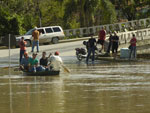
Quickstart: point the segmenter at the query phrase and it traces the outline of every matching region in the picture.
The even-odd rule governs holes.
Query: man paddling
[[[60,71],[61,67],[63,63],[63,62],[60,56],[59,57],[59,52],[57,51],[53,54],[55,55],[51,55],[51,57],[47,60],[51,63],[49,64],[51,69],[55,71]]]

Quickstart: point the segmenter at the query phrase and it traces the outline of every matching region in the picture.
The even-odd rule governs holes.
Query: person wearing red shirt
[[[135,35],[133,33],[133,36],[131,40],[130,41],[131,48],[130,51],[129,59],[131,59],[133,53],[133,58],[136,59],[136,43],[137,41]]]
[[[26,44],[27,44],[25,40],[24,42],[24,37],[22,37],[19,43],[20,49],[20,64],[22,59],[22,58],[24,54],[26,51]]]
[[[100,51],[102,51],[104,48],[104,44],[106,36],[106,30],[105,32],[104,27],[102,27],[102,28],[99,32],[98,38],[99,36],[99,38],[97,43],[101,45],[102,47]]]

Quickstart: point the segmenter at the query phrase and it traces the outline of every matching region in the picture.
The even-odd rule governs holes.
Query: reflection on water
[[[150,95],[149,97],[150,91],[150,66],[149,62],[137,63],[105,63],[102,62],[87,66],[83,63],[79,64],[67,64],[68,67],[70,67],[71,72],[69,75],[65,73],[61,73],[60,77],[33,77],[23,76],[20,74],[14,74],[11,76],[12,96],[12,109],[13,113],[122,113],[120,112],[127,113],[149,113],[150,111],[149,107],[150,103]],[[0,76],[0,111],[3,113],[10,113],[9,79],[9,75]]]

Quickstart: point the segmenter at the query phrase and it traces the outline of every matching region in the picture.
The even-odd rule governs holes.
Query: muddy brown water
[[[130,62],[113,63],[109,63],[100,61],[95,63],[95,65],[90,64],[87,66],[84,62],[78,63],[80,62],[67,63],[66,66],[70,68],[71,72],[72,73],[68,74],[63,72],[59,76],[53,77],[47,77],[43,76],[39,77],[28,76],[24,76],[19,72],[13,72],[12,68],[10,77],[7,73],[8,71],[1,69],[0,84],[0,113],[149,113],[150,111],[150,61],[136,62],[128,63]]]

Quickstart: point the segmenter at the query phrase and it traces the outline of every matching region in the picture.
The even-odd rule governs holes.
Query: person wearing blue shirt
[[[29,61],[30,57],[29,57],[27,52],[24,53],[24,58],[22,58],[20,65],[20,69],[24,71],[29,71]]]

